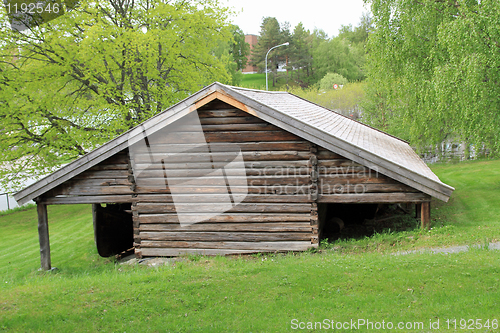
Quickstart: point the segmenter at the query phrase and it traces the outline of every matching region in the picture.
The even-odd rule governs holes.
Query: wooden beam
[[[279,252],[304,251],[310,248],[317,248],[319,244],[311,244],[307,241],[307,245],[298,249],[298,250],[293,249],[289,249],[285,247],[279,250],[265,250],[267,249],[249,250],[225,249],[209,249],[203,248],[199,249],[181,248],[149,248],[141,249],[139,253],[141,257],[162,256],[177,256],[189,254],[210,255],[230,255],[258,253],[274,252],[278,251]],[[136,248],[136,257],[138,252]]]
[[[421,223],[422,229],[429,229],[430,227],[430,203],[429,201],[427,202],[423,202],[421,205]]]
[[[396,203],[413,202],[417,203],[422,202],[429,201],[430,197],[429,195],[422,193],[406,193],[403,192],[399,193],[375,193],[353,194],[337,194],[323,195],[318,199],[318,203]]]
[[[37,203],[38,224],[38,228],[40,248],[41,265],[41,269],[46,271],[51,270],[50,245],[49,239],[48,222],[47,206],[45,204]]]
[[[415,206],[415,218],[420,219],[421,219],[422,205],[421,203],[417,203]]]
[[[41,203],[49,205],[66,204],[91,204],[114,203],[130,203],[138,200],[129,194],[126,195],[99,195],[77,196],[55,197],[48,197],[42,199]]]

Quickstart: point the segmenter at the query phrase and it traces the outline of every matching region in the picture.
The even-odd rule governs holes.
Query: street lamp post
[[[267,58],[270,51],[276,48],[281,46],[285,46],[289,45],[289,42],[288,42],[275,46],[268,50],[267,54],[266,52],[265,63],[266,81],[266,92],[268,89],[268,78],[267,73],[268,75],[267,64]]]

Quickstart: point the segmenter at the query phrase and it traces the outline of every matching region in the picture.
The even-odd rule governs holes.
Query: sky
[[[311,0],[293,1],[271,0],[221,0],[221,4],[230,7],[234,7],[234,10],[238,12],[237,16],[232,18],[233,23],[237,25],[243,30],[244,34],[250,34],[259,35],[262,18],[267,16],[276,18],[280,24],[289,21],[291,33],[298,23],[301,21],[306,29],[312,31],[316,28],[324,30],[330,37],[336,36],[341,26],[351,24],[355,27],[359,22],[363,12],[367,12],[369,7],[365,7],[363,0]]]

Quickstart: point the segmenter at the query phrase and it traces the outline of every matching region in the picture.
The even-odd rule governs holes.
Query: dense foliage
[[[235,63],[232,54],[240,53],[233,36],[241,35],[241,31],[227,25],[227,10],[220,7],[216,0],[182,1],[151,0],[141,1],[109,0],[105,1],[81,1],[78,7],[66,14],[39,27],[34,27],[21,33],[8,29],[6,16],[0,17],[0,128],[2,136],[0,158],[5,163],[0,170],[0,176],[5,184],[10,180],[6,175],[14,176],[18,173],[35,174],[79,156],[128,129],[156,114],[213,81],[231,82],[227,63]],[[242,66],[241,53],[236,66]],[[224,50],[215,55],[220,44]]]
[[[304,28],[301,22],[291,32],[288,22],[281,24],[273,17],[265,17],[262,22],[257,46],[252,50],[252,64],[257,65],[261,71],[265,69],[265,56],[270,48],[289,41],[290,46],[277,48],[270,53],[268,59],[268,68],[273,74],[273,86],[276,86],[276,70],[279,63],[288,70],[287,84],[298,84],[303,87],[315,84],[328,73],[335,73],[343,76],[350,81],[364,80],[365,76],[363,69],[365,56],[365,46],[369,31],[372,27],[370,15],[364,14],[358,27],[342,26],[338,36],[329,38],[324,31],[315,29],[312,33]]]
[[[364,106],[363,119],[371,124],[409,140],[412,144],[422,147],[449,141],[459,141],[481,153],[500,154],[500,70],[500,3],[496,0],[445,0],[370,0],[376,30],[370,36],[368,45],[367,72],[367,100]]]

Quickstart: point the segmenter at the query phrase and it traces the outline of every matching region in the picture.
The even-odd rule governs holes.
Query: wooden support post
[[[312,204],[311,202],[311,212],[310,223],[312,231],[311,240],[311,244],[317,244],[319,243],[318,230],[318,207],[317,203],[313,202]]]
[[[93,223],[94,239],[94,243],[97,247],[97,226],[96,222],[98,217],[98,209],[102,207],[101,206],[100,204],[92,204],[92,209]]]
[[[133,232],[134,242],[133,244],[135,249],[134,252],[137,259],[142,259],[141,241],[140,228],[140,219],[139,214],[137,208],[137,202],[133,202],[132,204],[133,226]]]
[[[319,243],[318,226],[318,206],[317,201],[319,196],[318,185],[318,181],[319,177],[318,168],[317,148],[313,143],[310,148],[309,170],[309,174],[311,183],[309,191],[309,199],[312,201],[311,206],[310,224],[312,229],[311,244],[316,245],[316,247]]]
[[[37,203],[38,224],[38,228],[40,248],[41,265],[41,269],[46,271],[51,270],[50,245],[49,238],[48,221],[47,206],[41,203]]]
[[[430,225],[430,202],[425,202],[421,204],[421,225],[422,229],[429,229]]]
[[[422,205],[421,203],[417,203],[416,205],[415,203],[415,211],[416,213],[415,218],[420,219],[421,217]]]
[[[318,167],[317,148],[314,144],[310,148],[309,170],[309,174],[311,181],[309,192],[309,197],[312,202],[317,202],[319,195],[318,180],[319,178]]]

